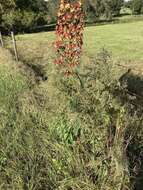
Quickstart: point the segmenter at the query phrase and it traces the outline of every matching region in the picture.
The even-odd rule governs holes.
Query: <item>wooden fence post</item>
[[[15,55],[16,61],[18,61],[18,54],[16,42],[14,33],[15,32],[11,31],[11,36],[13,44],[14,51]]]
[[[0,41],[1,47],[4,47],[4,44],[1,31],[0,32]]]

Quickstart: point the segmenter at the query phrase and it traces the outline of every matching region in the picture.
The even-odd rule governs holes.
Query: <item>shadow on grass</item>
[[[120,79],[121,84],[125,83],[127,86],[127,92],[129,95],[129,97],[134,97],[134,98],[130,100],[130,98],[123,101],[130,101],[128,102],[132,104],[132,110],[130,114],[132,114],[136,113],[138,116],[138,120],[135,122],[134,123],[130,122],[130,131],[127,131],[127,139],[130,139],[131,136],[128,135],[131,134],[131,130],[133,136],[127,148],[127,154],[129,162],[130,174],[132,183],[134,187],[133,189],[136,190],[143,190],[143,145],[142,147],[143,141],[143,76],[140,76],[135,74],[129,69]]]
[[[121,85],[125,84],[127,85],[127,89],[130,94],[135,96],[141,100],[139,101],[142,101],[143,103],[143,76],[134,74],[130,68],[126,73],[121,76],[120,81]]]
[[[140,161],[141,159],[140,168],[138,174],[136,178],[135,186],[134,190],[142,190],[143,188],[143,149],[142,152],[140,154]]]
[[[41,65],[40,63],[40,59],[41,61],[42,57],[39,57],[31,59],[28,60],[21,55],[19,53],[18,58],[19,56],[19,61],[23,63],[24,68],[25,72],[29,74],[30,76],[31,74],[34,75],[35,81],[37,83],[41,82],[39,81],[44,81],[48,80],[48,77],[46,72],[45,69],[44,65]],[[9,49],[10,53],[14,56],[14,51],[11,49]]]
[[[129,74],[127,77],[128,90],[134,93],[135,94],[136,94],[142,97],[143,99],[143,78],[142,77],[137,75]]]
[[[40,80],[40,78],[44,81],[46,81],[48,78],[45,71],[44,70],[43,66],[39,64],[33,64],[28,62],[24,62],[23,60],[23,62],[27,67],[28,69],[28,66],[31,70],[32,68],[32,70],[35,74],[35,76],[39,78]]]
[[[140,137],[136,134],[143,130],[139,129],[137,130],[139,131],[135,131],[136,135],[134,137],[131,141],[127,149],[127,155],[129,162],[130,176],[131,184],[133,184],[133,190],[142,190],[143,188],[143,148],[141,147],[142,145],[141,146],[142,141],[142,137]],[[131,130],[133,130],[132,128]],[[142,125],[142,122],[141,123]]]

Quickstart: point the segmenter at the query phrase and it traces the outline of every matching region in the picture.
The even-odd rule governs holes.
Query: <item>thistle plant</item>
[[[58,19],[56,29],[56,39],[55,46],[57,55],[56,57],[55,64],[59,65],[62,67],[62,71],[67,75],[71,74],[73,73],[75,68],[80,64],[80,59],[82,50],[83,40],[84,20],[84,14],[81,0],[77,0],[71,3],[69,0],[61,0],[58,15]]]

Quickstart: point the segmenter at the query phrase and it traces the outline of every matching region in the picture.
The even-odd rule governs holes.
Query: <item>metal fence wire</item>
[[[13,31],[9,32],[6,37],[3,36],[1,30],[0,32],[0,46],[4,48],[5,48],[11,44],[14,52],[16,61],[20,60],[19,59],[18,52],[17,43],[21,42],[19,41],[17,41],[15,35]],[[143,72],[143,70],[142,69],[138,69],[133,67],[121,64],[117,64],[118,66],[123,68],[124,69],[128,69],[126,70],[130,69],[137,72],[142,74]],[[9,38],[11,40],[5,40],[5,38]],[[54,24],[50,26],[55,26]]]

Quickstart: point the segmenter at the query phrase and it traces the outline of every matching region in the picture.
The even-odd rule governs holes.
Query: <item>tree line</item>
[[[50,1],[40,0],[0,0],[0,27],[6,30],[12,30],[12,29],[18,32],[27,31],[29,31],[38,26],[45,25],[52,23],[56,23],[57,16],[57,12],[60,0],[48,0]],[[84,8],[87,22],[97,22],[101,19],[107,20],[111,20],[114,16],[118,16],[120,13],[121,8],[124,6],[124,0],[85,0],[84,4]],[[131,0],[130,2],[126,3],[126,7],[128,7],[132,9],[135,15],[136,14],[141,14],[143,10],[143,0]],[[69,1],[73,1],[75,0],[71,0]]]
[[[130,8],[131,9],[133,14],[136,15],[138,15],[143,14],[143,0],[131,0],[127,2],[125,2],[125,7]]]

